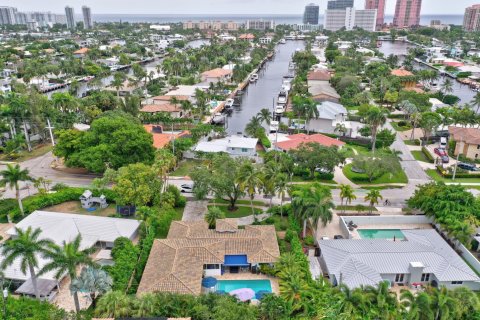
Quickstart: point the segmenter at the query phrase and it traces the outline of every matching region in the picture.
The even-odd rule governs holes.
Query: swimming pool
[[[259,291],[265,291],[272,292],[272,289],[270,280],[219,280],[216,287],[217,291],[222,290],[228,293],[229,292],[238,289],[245,288],[249,288],[253,290],[257,293]]]
[[[377,239],[404,240],[405,236],[404,235],[400,229],[358,229],[357,231],[362,239]]]

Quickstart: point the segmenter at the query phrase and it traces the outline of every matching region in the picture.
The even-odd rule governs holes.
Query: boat
[[[283,80],[282,85],[282,90],[287,92],[287,95],[288,93],[291,89],[291,82],[288,80]]]
[[[296,66],[297,65],[293,62],[290,62],[289,65],[289,70],[295,70]]]
[[[278,115],[282,115],[285,111],[285,105],[277,105],[275,109],[275,114]]]
[[[234,103],[234,99],[227,99],[225,104],[224,107],[224,108],[226,111],[231,110],[233,109]]]
[[[251,75],[249,80],[251,84],[252,83],[255,83],[259,78],[258,74],[255,73]]]
[[[286,39],[282,38],[283,39],[280,39],[279,43],[282,44],[286,44]]]
[[[272,121],[270,122],[269,131],[271,133],[276,133],[278,131],[279,127],[279,121]]]
[[[285,105],[287,102],[288,95],[286,91],[282,90],[279,94],[277,99],[277,103],[280,105]]]
[[[216,113],[211,120],[212,124],[217,124],[221,125],[225,124],[226,119],[225,115],[224,115],[220,113]]]

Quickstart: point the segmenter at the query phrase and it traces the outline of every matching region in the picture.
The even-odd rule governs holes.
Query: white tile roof
[[[411,262],[420,262],[425,266],[424,273],[432,273],[440,281],[480,281],[480,279],[476,274],[440,236],[435,230],[402,230],[407,241],[393,241],[382,239],[338,240],[319,240],[320,248],[329,273],[335,275],[338,281],[342,276],[342,282],[352,288],[367,285],[376,284],[381,281],[380,274],[410,273],[409,267]]]
[[[323,119],[336,120],[336,118],[338,114],[342,114],[346,115],[348,113],[346,109],[343,105],[336,103],[328,101],[325,101],[317,105],[317,109],[319,113],[319,119]]]
[[[248,138],[241,136],[231,136],[224,138],[220,139],[216,139],[209,141],[204,141],[200,142],[194,147],[193,151],[210,152],[228,152],[228,148],[238,148],[255,149],[257,144],[258,140],[257,138]]]

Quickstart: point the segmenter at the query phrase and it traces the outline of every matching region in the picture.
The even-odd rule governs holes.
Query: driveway
[[[185,206],[183,214],[182,221],[203,221],[206,213],[208,210],[208,201],[203,200],[201,201],[194,200],[190,201],[187,201],[186,205]]]

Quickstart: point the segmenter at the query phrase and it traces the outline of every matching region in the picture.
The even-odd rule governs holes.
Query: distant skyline
[[[50,11],[56,13],[63,13],[65,6],[73,6],[78,13],[83,5],[91,7],[93,15],[98,14],[231,14],[302,14],[306,5],[313,2],[319,4],[321,15],[326,10],[327,0],[314,1],[308,0],[293,1],[289,0],[200,0],[117,0],[71,0],[67,1],[61,0],[2,0],[1,5],[17,7],[21,11]],[[422,15],[438,14],[442,15],[463,14],[466,7],[480,2],[469,0],[423,0]],[[393,15],[396,0],[387,0],[386,14]],[[365,0],[355,0],[355,8],[364,8]]]

